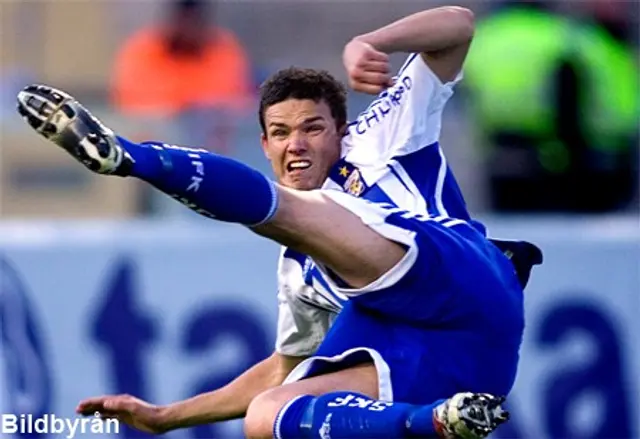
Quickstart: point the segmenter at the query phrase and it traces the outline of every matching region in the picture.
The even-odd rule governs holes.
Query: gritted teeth
[[[288,162],[287,168],[289,171],[296,170],[301,170],[309,168],[311,166],[311,162],[306,160],[296,160],[298,161],[293,161],[289,163]]]

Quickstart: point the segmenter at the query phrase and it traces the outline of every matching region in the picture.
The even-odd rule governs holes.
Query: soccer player
[[[471,218],[438,142],[443,109],[461,76],[460,72],[473,32],[473,14],[464,8],[444,7],[418,13],[348,42],[343,59],[354,90],[380,95],[353,123],[346,124],[345,94],[340,84],[326,73],[305,69],[288,69],[275,74],[262,88],[260,111],[263,147],[277,178],[277,183],[238,162],[203,150],[150,142],[138,145],[110,131],[69,95],[46,86],[29,86],[18,95],[19,111],[34,129],[61,147],[94,172],[142,179],[208,217],[241,225],[284,246],[280,262],[280,309],[276,352],[225,387],[161,409],[129,396],[90,398],[77,407],[82,414],[97,411],[120,418],[141,430],[156,432],[245,416],[246,436],[292,438],[484,437],[507,418],[496,395],[507,395],[514,383],[524,322],[522,296],[523,280],[505,254],[486,237],[485,227]],[[389,77],[388,53],[411,52],[395,79]],[[509,250],[520,254],[517,243]],[[532,248],[523,244],[525,254]]]

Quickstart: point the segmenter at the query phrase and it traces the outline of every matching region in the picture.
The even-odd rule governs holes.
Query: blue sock
[[[377,401],[360,394],[348,392],[335,392],[316,397],[305,395],[293,400],[282,408],[277,417],[274,426],[274,438],[279,439],[305,439],[329,437],[333,439],[377,439],[400,438],[438,438],[432,419],[432,412],[443,400],[427,406],[419,406],[403,403],[393,403]]]
[[[261,173],[235,160],[211,153],[205,150],[173,146],[161,143],[151,142],[136,144],[118,136],[119,142],[135,161],[133,168],[130,174],[149,183],[202,215],[222,221],[252,226],[266,222],[272,218],[277,208],[277,191],[274,183]]]

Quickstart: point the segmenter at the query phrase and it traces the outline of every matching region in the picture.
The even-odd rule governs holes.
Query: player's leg
[[[358,216],[334,201],[321,191],[297,191],[284,187],[279,187],[279,205],[272,220],[252,229],[257,233],[274,240],[311,257],[316,261],[331,269],[342,280],[354,288],[365,287],[379,278],[402,260],[413,256],[406,256],[410,239],[407,235],[405,246],[390,240],[373,229],[366,226]]]
[[[372,364],[365,364],[285,385],[265,392],[252,401],[245,418],[245,435],[252,439],[265,439],[274,437],[280,439],[323,438],[325,433],[331,432],[330,437],[335,439],[348,438],[376,439],[420,437],[425,438],[446,438],[450,437],[483,438],[509,417],[501,406],[503,399],[481,394],[463,393],[426,405],[415,405],[399,402],[381,401],[377,399],[378,387],[376,371]]]
[[[476,385],[474,389],[469,388],[448,370],[442,370],[442,365],[451,362],[451,351],[432,352],[428,331],[391,321],[367,312],[348,301],[314,356],[300,363],[284,381],[284,385],[263,394],[253,402],[246,422],[252,437],[269,436],[271,425],[282,430],[278,436],[286,438],[314,437],[330,416],[331,438],[372,438],[403,437],[407,433],[406,424],[409,420],[414,437],[436,437],[436,431],[459,430],[456,419],[466,418],[472,406],[482,415],[473,425],[479,432],[499,419],[498,400],[494,398],[478,399],[459,398],[452,404],[444,400],[460,392],[471,390],[479,393],[492,386]],[[465,415],[455,415],[456,411],[463,411]]]
[[[254,399],[248,409],[244,422],[246,435],[250,437],[271,437],[277,415],[287,403],[303,395],[318,396],[339,390],[360,394],[372,399],[378,399],[378,381],[377,372],[373,363],[369,362],[344,370],[284,385],[263,393]]]
[[[302,192],[280,187],[258,172],[234,160],[201,150],[175,147],[162,144],[135,144],[117,136],[99,122],[81,105],[63,92],[43,86],[32,86],[19,94],[19,111],[32,127],[44,136],[66,150],[87,167],[98,173],[137,177],[146,181],[200,213],[222,221],[235,222],[252,227],[255,232],[309,255],[332,270],[346,282],[356,288],[369,284],[400,261],[406,254],[405,248],[387,239],[366,226],[358,217],[317,191]]]

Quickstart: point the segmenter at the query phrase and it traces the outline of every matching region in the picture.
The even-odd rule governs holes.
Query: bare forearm
[[[472,38],[474,30],[474,14],[469,10],[461,7],[451,6],[445,6],[424,11],[408,16],[370,33],[355,37],[369,44],[378,50],[386,53],[405,52],[415,52],[428,53],[442,51],[459,45],[468,43]]]
[[[283,361],[282,357],[275,354],[248,370],[226,386],[217,390],[198,395],[192,398],[169,405],[162,408],[163,430],[170,430],[240,418],[244,416],[251,400],[264,391],[280,385],[297,362],[293,361]]]

